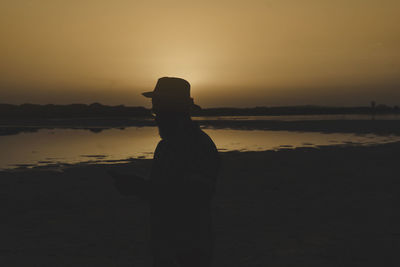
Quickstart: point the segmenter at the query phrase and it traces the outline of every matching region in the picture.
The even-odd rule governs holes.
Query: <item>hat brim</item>
[[[146,92],[142,93],[142,95],[148,98],[153,98],[154,96],[154,92],[152,91],[148,92]]]

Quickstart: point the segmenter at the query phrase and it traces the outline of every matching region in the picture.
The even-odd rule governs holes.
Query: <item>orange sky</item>
[[[71,0],[0,0],[0,103],[85,103],[100,102],[106,104],[149,105],[149,101],[141,96],[139,92],[152,90],[158,77],[175,76],[185,78],[192,84],[192,93],[197,103],[204,107],[224,106],[297,105],[310,104],[333,105],[368,105],[372,99],[379,103],[400,104],[400,0],[249,0],[245,1],[223,0],[184,1],[146,0],[139,1]]]

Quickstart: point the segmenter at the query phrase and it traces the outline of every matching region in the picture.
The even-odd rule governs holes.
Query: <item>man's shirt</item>
[[[214,190],[217,176],[220,164],[220,160],[216,146],[208,135],[199,128],[193,131],[193,133],[177,140],[161,140],[158,144],[155,151],[154,156],[151,179],[153,184],[166,186],[171,185],[186,187],[191,184],[196,184],[206,186],[210,188],[210,190]]]
[[[151,178],[152,190],[150,201],[151,213],[152,237],[155,245],[166,246],[177,245],[178,247],[187,245],[192,242],[207,244],[211,239],[211,200],[214,193],[216,181],[220,164],[220,159],[215,145],[209,136],[197,127],[192,133],[184,138],[175,141],[167,140],[161,140],[157,146],[154,156]]]

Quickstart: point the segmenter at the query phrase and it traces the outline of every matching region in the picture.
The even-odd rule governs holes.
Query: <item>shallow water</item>
[[[323,121],[330,120],[400,120],[400,114],[384,114],[378,115],[356,114],[328,114],[324,115],[278,115],[272,116],[274,115],[256,116],[217,116],[197,117],[193,117],[194,120],[269,120],[290,121],[294,121],[325,120]]]
[[[94,162],[113,163],[132,158],[152,158],[154,150],[159,139],[157,127],[129,127],[124,129],[107,129],[100,132],[95,132],[82,129],[41,129],[36,132],[21,133],[13,135],[0,136],[0,169],[19,167],[29,167],[42,165],[87,162]],[[400,136],[377,136],[372,134],[364,135],[337,133],[328,134],[315,132],[303,132],[258,130],[204,129],[212,138],[220,151],[261,151],[275,149],[284,149],[297,147],[346,144],[368,145],[373,144],[400,141]]]

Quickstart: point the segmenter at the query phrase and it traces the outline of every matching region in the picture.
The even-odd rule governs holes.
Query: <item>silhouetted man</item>
[[[213,247],[213,232],[211,218],[211,201],[215,188],[216,179],[220,163],[217,150],[213,142],[208,135],[201,130],[197,124],[191,120],[190,111],[195,106],[190,95],[190,85],[185,79],[165,77],[158,80],[154,91],[142,94],[152,99],[152,108],[162,141],[158,143],[154,156],[149,188],[149,199],[151,211],[151,245],[153,256],[153,266],[158,267],[179,266],[183,267],[210,266]]]

